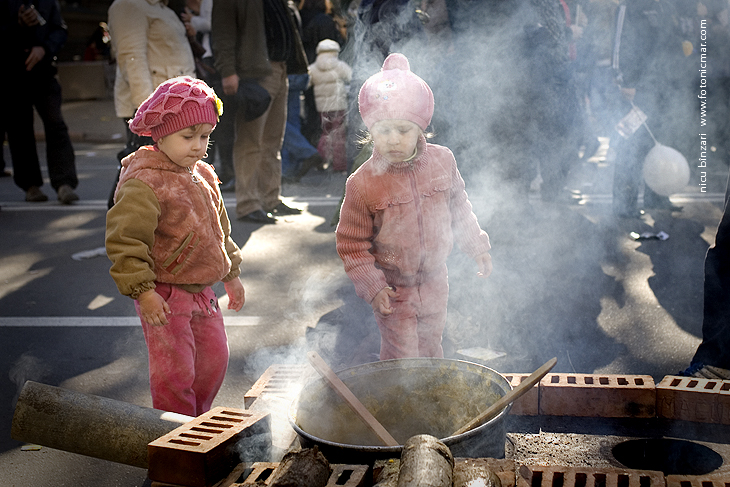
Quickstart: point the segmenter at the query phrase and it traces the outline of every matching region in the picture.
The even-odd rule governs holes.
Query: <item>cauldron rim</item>
[[[365,453],[386,454],[396,453],[400,454],[403,445],[394,446],[356,445],[336,442],[318,437],[303,430],[296,422],[296,413],[299,399],[298,395],[290,405],[287,416],[290,424],[298,435],[311,442],[339,449],[348,449]],[[503,380],[507,389],[504,394],[513,389],[511,383],[499,372],[482,364],[464,360],[440,358],[400,358],[362,364],[341,369],[334,372],[338,375],[366,366],[373,366],[378,363],[382,367],[386,367],[394,362],[401,362],[412,363],[421,362],[425,365],[429,363],[441,363],[448,362],[456,364],[465,364],[469,367],[475,367],[492,373]],[[439,440],[448,446],[479,434],[485,429],[489,428],[494,424],[503,420],[511,408],[511,402],[489,421],[477,427],[458,435],[452,435]],[[316,377],[308,382],[323,381],[320,377]]]

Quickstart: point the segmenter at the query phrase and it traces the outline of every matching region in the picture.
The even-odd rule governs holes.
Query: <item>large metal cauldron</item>
[[[468,362],[448,359],[412,358],[381,361],[353,367],[337,372],[338,376],[401,445],[410,437],[419,434],[429,434],[438,438],[448,446],[455,457],[481,457],[504,458],[506,437],[505,418],[509,410],[509,405],[490,421],[461,435],[450,436],[512,389],[511,384],[501,375],[488,367]],[[402,448],[381,446],[382,442],[321,378],[307,383],[289,410],[289,420],[304,447],[318,446],[331,463],[370,463],[377,459],[399,457]]]

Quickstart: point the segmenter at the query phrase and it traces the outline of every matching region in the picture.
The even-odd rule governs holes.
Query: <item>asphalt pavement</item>
[[[485,192],[483,182],[466,180],[476,215],[492,239],[494,272],[488,280],[477,278],[475,265],[456,250],[449,261],[451,291],[449,317],[443,346],[447,357],[481,362],[503,373],[530,372],[553,356],[559,358],[554,372],[645,374],[659,380],[686,367],[700,339],[703,259],[719,221],[728,168],[723,162],[706,169],[706,192],[700,192],[699,173],[691,160],[692,178],[685,191],[671,198],[683,211],[650,210],[640,219],[616,219],[611,212],[612,157],[604,139],[601,150],[575,167],[568,182],[576,197],[571,203],[546,204],[533,193],[529,207],[516,207]],[[10,486],[140,486],[146,482],[145,470],[47,448],[24,451],[23,444],[10,438],[10,426],[18,392],[26,379],[144,406],[151,406],[147,378],[146,346],[130,299],[120,296],[108,274],[109,263],[102,251],[106,202],[116,170],[115,153],[122,147],[122,122],[115,117],[111,100],[67,102],[63,108],[76,149],[80,201],[70,206],[59,205],[48,183],[43,188],[51,198],[47,203],[26,203],[11,178],[0,178],[0,405],[0,484]],[[229,372],[214,406],[243,407],[243,395],[270,364],[305,363],[307,350],[317,350],[335,369],[376,360],[380,340],[369,307],[356,297],[335,250],[332,220],[343,192],[345,176],[315,170],[298,184],[283,185],[284,202],[303,209],[303,215],[286,217],[274,225],[256,225],[233,220],[233,237],[243,248],[242,280],[246,289],[246,305],[240,313],[225,311],[231,354]],[[226,204],[232,214],[235,201],[232,193],[225,193]],[[220,284],[215,288],[225,309],[224,289]],[[45,146],[41,138],[38,147],[43,159]]]

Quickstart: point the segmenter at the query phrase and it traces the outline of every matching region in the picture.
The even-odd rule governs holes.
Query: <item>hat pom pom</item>
[[[384,61],[382,71],[398,69],[405,71],[410,71],[410,66],[407,58],[403,54],[397,53],[392,53]]]

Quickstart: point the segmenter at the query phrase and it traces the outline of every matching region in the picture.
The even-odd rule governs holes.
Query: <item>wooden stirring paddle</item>
[[[320,356],[317,352],[309,351],[307,356],[311,364],[327,383],[367,425],[381,440],[387,446],[399,446],[399,444],[382,425],[365,407],[352,392],[339,378]]]
[[[551,370],[557,362],[557,358],[552,358],[524,380],[516,387],[503,396],[486,410],[467,424],[452,434],[452,436],[462,434],[489,421],[501,411],[506,406],[520,397],[527,392]]]

